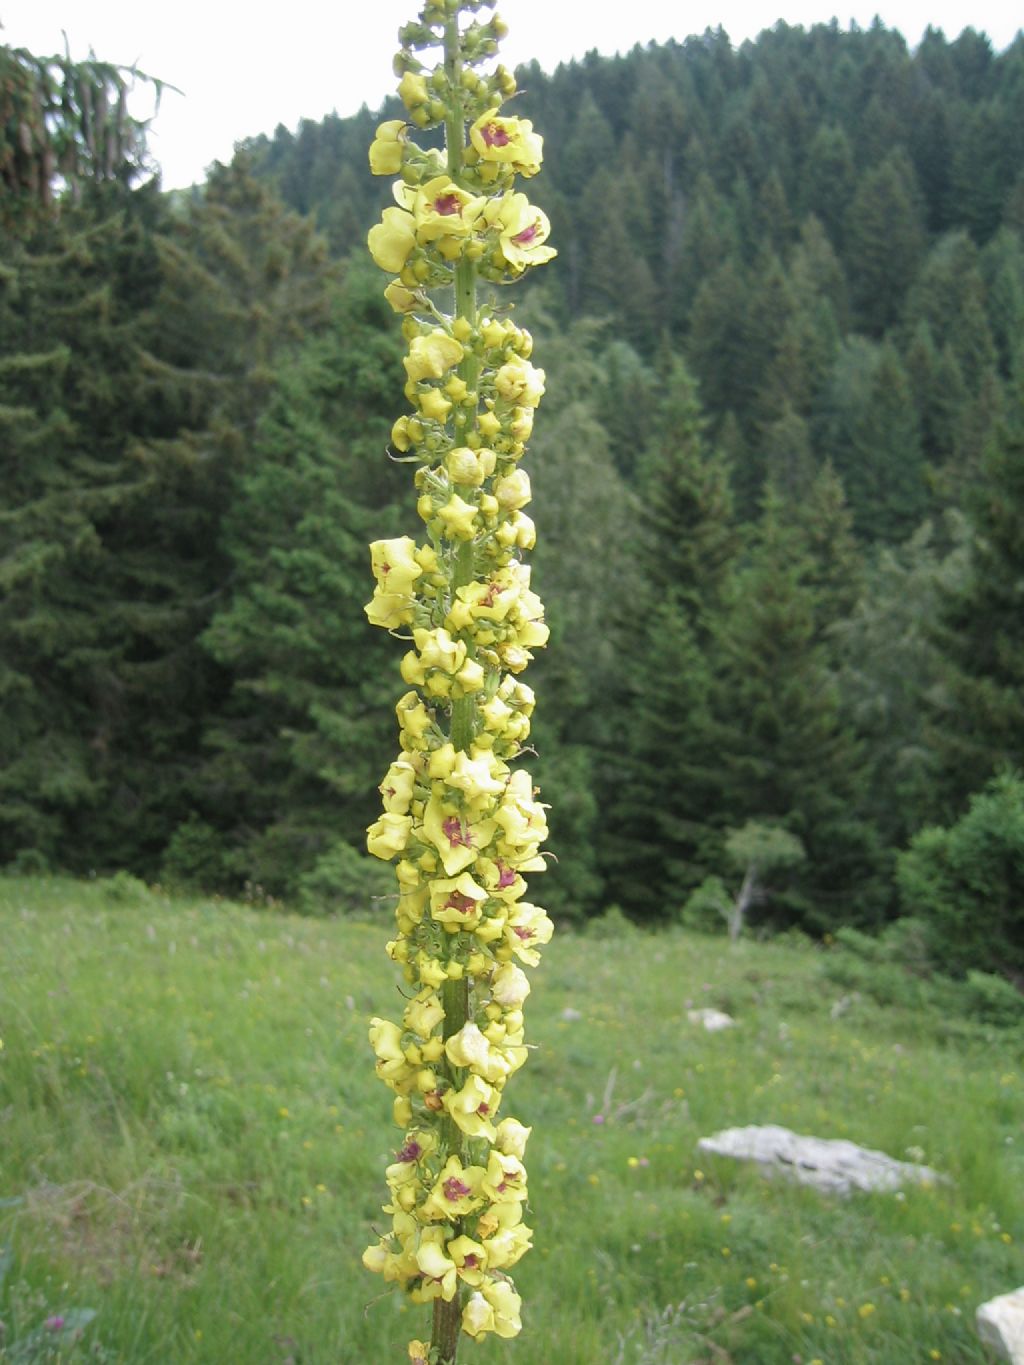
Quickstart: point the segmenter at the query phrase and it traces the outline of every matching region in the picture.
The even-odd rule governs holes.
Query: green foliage
[[[1000,1028],[1016,1028],[1024,1023],[1024,993],[1004,977],[970,968],[962,979],[954,979],[945,974],[949,969],[927,919],[902,918],[893,922],[876,938],[846,925],[837,929],[834,947],[823,960],[823,971],[828,979],[887,1005],[945,1010],[950,1014]]]
[[[771,917],[819,932],[889,914],[887,863],[926,821],[952,821],[1002,762],[1021,766],[1020,393],[1024,312],[1024,163],[1019,137],[1020,44],[998,55],[978,33],[950,42],[935,31],[913,52],[891,31],[780,25],[735,52],[724,32],[524,74],[521,111],[546,128],[546,168],[535,184],[560,252],[554,280],[528,287],[519,309],[546,360],[548,395],[536,435],[537,585],[548,603],[553,648],[538,662],[534,776],[552,807],[552,864],[544,897],[562,920],[582,920],[611,898],[638,919],[666,918],[726,862],[726,831],[756,820],[790,832],[809,850]],[[252,139],[195,194],[166,201],[145,184],[142,134],[117,107],[124,74],[98,60],[76,65],[3,49],[8,119],[0,133],[5,213],[0,271],[0,444],[7,458],[0,500],[0,864],[132,874],[224,891],[251,883],[317,908],[307,877],[338,908],[365,872],[355,863],[389,745],[376,682],[389,645],[364,626],[365,540],[397,532],[396,484],[379,474],[400,373],[393,317],[348,258],[390,194],[365,161],[377,115],[368,110]],[[44,204],[47,166],[66,152],[81,192]]]
[[[230,866],[275,894],[291,893],[337,841],[359,844],[375,809],[377,782],[388,752],[390,723],[377,702],[376,679],[387,666],[390,643],[367,625],[367,540],[397,533],[396,481],[381,475],[376,455],[387,445],[397,346],[385,329],[387,307],[364,269],[350,269],[341,288],[331,294],[330,324],[307,339],[290,362],[281,364],[251,439],[250,466],[240,473],[219,529],[229,584],[202,638],[203,647],[231,678],[230,692],[205,717],[205,758],[194,783],[204,818],[220,830],[231,851]]]
[[[133,84],[140,80],[153,85],[158,103],[164,85],[134,68],[127,69],[95,59],[73,63],[69,55],[40,57],[25,50],[0,46],[0,183],[4,190],[0,203],[0,223],[7,231],[22,233],[47,217],[62,192],[81,196],[83,189],[112,184],[125,187],[149,168],[145,142],[146,124],[127,113],[127,96]]]
[[[935,637],[946,663],[941,687],[930,700],[932,716],[931,742],[936,751],[947,816],[961,809],[969,793],[977,790],[1001,766],[1019,767],[1024,761],[1024,402],[1024,370],[1017,378],[1013,409],[990,440],[979,476],[971,489],[968,507],[970,527],[968,571],[948,588],[940,604]]]
[[[616,941],[635,932],[636,927],[618,904],[612,903],[599,914],[592,916],[587,923],[587,936],[602,941]]]
[[[210,891],[222,890],[231,885],[230,863],[222,834],[193,811],[171,834],[160,861],[160,881],[171,887],[181,889],[204,889]]]
[[[774,913],[819,933],[843,921],[871,922],[881,914],[878,840],[866,802],[864,755],[858,739],[844,715],[822,628],[828,623],[829,598],[815,590],[812,578],[819,572],[785,503],[770,490],[749,559],[734,575],[710,655],[715,677],[710,691],[716,765],[712,779],[714,794],[703,819],[736,825],[749,820],[780,827],[802,842],[808,858],[794,873],[789,890],[773,899]]]
[[[939,524],[925,523],[905,545],[883,548],[867,569],[861,594],[853,608],[834,623],[832,641],[837,654],[844,713],[865,742],[868,767],[868,800],[885,847],[902,847],[924,820],[937,818],[936,791],[937,756],[929,739],[922,699],[934,696],[943,676],[943,660],[931,629],[942,598],[963,581],[966,565],[965,529],[961,517]]]
[[[992,973],[1003,972],[1020,981],[1024,976],[1024,780],[1009,773],[999,776],[971,800],[968,812],[951,827],[928,827],[917,834],[898,862],[896,875],[905,912],[927,923],[931,954],[947,973],[960,976],[972,968]]]
[[[308,913],[360,914],[391,909],[395,901],[394,880],[389,868],[346,843],[338,841],[319,857],[313,867],[298,878],[298,904]]]
[[[704,879],[687,897],[679,912],[680,923],[692,931],[711,934],[724,933],[732,900],[730,893],[722,879],[714,875]]]
[[[736,869],[743,870],[755,866],[759,875],[768,876],[774,871],[792,868],[805,861],[806,852],[800,840],[784,829],[750,820],[741,828],[728,833],[724,846],[726,856]]]
[[[149,888],[139,879],[124,871],[120,871],[111,877],[104,880],[100,883],[106,896],[115,904],[131,904],[136,906],[148,902],[150,898]]]

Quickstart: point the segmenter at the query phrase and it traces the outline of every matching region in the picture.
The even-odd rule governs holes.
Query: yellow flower
[[[452,404],[437,388],[430,388],[425,392],[418,394],[416,400],[423,417],[431,420],[443,422],[451,410]]]
[[[412,820],[410,816],[386,812],[367,830],[367,848],[370,853],[379,858],[388,860],[405,849],[411,832]]]
[[[379,786],[385,810],[390,813],[403,815],[407,813],[412,799],[416,775],[414,768],[406,757],[392,763]]]
[[[474,449],[463,447],[457,447],[451,450],[446,457],[445,464],[453,483],[479,487],[494,471],[496,460],[496,453],[485,445]]]
[[[401,1042],[401,1029],[391,1021],[374,1016],[371,1020],[368,1036],[371,1046],[379,1061],[405,1061]]]
[[[414,742],[421,739],[430,725],[430,716],[422,702],[414,691],[405,693],[396,705],[396,714],[407,743],[413,741],[408,747],[416,747]]]
[[[490,1142],[494,1142],[495,1130],[491,1119],[498,1106],[498,1096],[494,1088],[475,1073],[471,1073],[462,1089],[446,1091],[443,1098],[443,1106],[461,1130],[472,1138],[484,1137]]]
[[[377,129],[374,140],[369,149],[369,162],[372,173],[380,175],[395,175],[402,169],[403,151],[406,140],[405,130],[407,125],[401,120],[390,120],[380,124]]]
[[[449,1222],[479,1208],[486,1201],[482,1189],[486,1173],[482,1167],[472,1166],[464,1167],[458,1155],[452,1155],[448,1159],[421,1208],[422,1216],[428,1219]]]
[[[516,172],[528,177],[536,174],[541,167],[543,138],[534,132],[531,120],[499,117],[494,111],[489,111],[474,122],[469,131],[471,143],[482,161],[508,165]]]
[[[495,1321],[494,1310],[481,1293],[477,1292],[471,1295],[463,1310],[462,1317],[462,1330],[476,1341],[481,1341],[487,1333],[495,1330]]]
[[[403,1022],[408,1030],[417,1034],[423,1038],[428,1038],[445,1017],[445,1013],[439,997],[433,989],[427,988],[419,993],[409,1004],[404,1011]]]
[[[409,110],[429,102],[430,97],[426,82],[422,75],[407,70],[401,80],[398,87],[398,96]]]
[[[454,674],[460,669],[465,661],[467,650],[465,643],[461,641],[454,641],[444,628],[429,630],[417,627],[412,634],[424,668],[439,669],[447,673]]]
[[[482,1244],[463,1235],[448,1242],[447,1250],[456,1265],[459,1278],[471,1286],[478,1286],[483,1278],[483,1273],[488,1263],[488,1253]]]
[[[497,1125],[496,1134],[496,1144],[499,1151],[512,1155],[522,1160],[524,1154],[527,1141],[532,1131],[531,1127],[524,1126],[516,1119],[510,1117],[503,1120]]]
[[[509,521],[508,525],[514,528],[516,545],[522,550],[532,550],[536,543],[536,531],[534,522],[527,514],[517,511]]]
[[[410,1360],[410,1365],[428,1365],[429,1361],[429,1346],[420,1340],[412,1340],[408,1346],[408,1352]]]
[[[450,802],[445,802],[433,795],[427,802],[423,815],[422,834],[437,850],[447,876],[451,879],[475,862],[478,850],[489,843],[496,827],[494,820],[472,822]],[[486,892],[474,884],[473,889],[455,888],[462,894],[478,900],[486,899]],[[457,916],[446,916],[438,922],[459,923]],[[440,888],[439,892],[450,889],[439,882],[434,882],[431,889]]]
[[[400,280],[396,279],[391,281],[384,291],[385,298],[395,312],[402,314],[413,312],[422,305],[418,295],[408,288]]]
[[[507,1280],[500,1280],[482,1284],[482,1294],[494,1310],[494,1332],[502,1338],[511,1338],[518,1334],[521,1329],[520,1311],[521,1299]]]
[[[394,630],[403,625],[409,624],[413,618],[412,602],[409,596],[404,594],[384,593],[377,591],[369,603],[365,604],[364,611],[370,624],[376,625],[389,630]]]
[[[415,240],[424,245],[439,242],[446,238],[463,239],[469,235],[484,209],[485,201],[469,194],[456,185],[447,175],[440,175],[418,187],[396,184],[395,197],[399,205],[413,215]]]
[[[518,357],[514,357],[499,368],[495,377],[495,384],[498,394],[507,401],[535,408],[544,392],[546,373]]]
[[[454,932],[466,928],[474,928],[480,921],[483,903],[486,899],[486,892],[477,885],[469,873],[464,871],[460,875],[432,881],[430,885],[431,917],[436,923],[443,924]],[[452,862],[457,865],[460,860],[453,855]],[[470,861],[475,856],[470,848]]]
[[[488,1068],[490,1056],[490,1047],[486,1039],[475,1022],[470,1020],[456,1033],[447,1039],[444,1046],[448,1058],[456,1067],[471,1068],[488,1080],[485,1073]]]
[[[494,495],[502,509],[507,512],[518,510],[531,500],[531,487],[529,477],[525,470],[517,469],[497,480],[494,485]]]
[[[499,795],[504,791],[508,770],[500,761],[474,751],[472,755],[460,751],[456,757],[448,779],[449,786],[462,791],[470,800],[478,800],[484,796]]]
[[[426,1297],[440,1297],[449,1302],[454,1298],[457,1288],[457,1272],[455,1264],[445,1253],[440,1241],[443,1233],[442,1229],[429,1228],[424,1230],[420,1245],[415,1254],[416,1264],[427,1280],[436,1282],[433,1291]]]
[[[487,1252],[489,1265],[494,1269],[503,1269],[514,1265],[532,1245],[532,1229],[519,1222],[514,1227],[502,1228],[492,1237],[486,1239],[484,1244]],[[500,1207],[520,1209],[521,1205],[517,1203],[496,1206]]]
[[[477,420],[477,426],[486,441],[492,440],[501,432],[501,420],[490,410],[486,410],[480,414]]]
[[[415,382],[422,380],[440,378],[463,358],[464,350],[461,344],[442,329],[435,329],[426,335],[414,337],[410,345],[408,355],[402,360],[410,381]]]
[[[479,526],[476,521],[477,509],[474,505],[466,502],[457,494],[453,493],[446,504],[438,509],[437,515],[444,524],[445,532],[450,538],[462,540],[472,540]]]
[[[426,985],[439,986],[447,979],[447,973],[443,965],[438,959],[430,957],[424,953],[420,953],[417,958],[417,971],[420,981]]]
[[[519,958],[528,965],[536,966],[540,959],[536,948],[549,942],[553,933],[554,925],[544,910],[527,902],[521,902],[512,907],[505,929],[505,937],[508,944]]]
[[[486,216],[487,221],[498,228],[501,253],[507,263],[518,273],[532,266],[543,264],[552,259],[557,253],[555,249],[544,244],[550,232],[550,223],[543,210],[530,203],[526,195],[521,193],[511,193],[488,205]]]
[[[460,685],[465,695],[480,691],[485,685],[486,678],[482,665],[473,659],[468,659],[456,675],[456,680]]]
[[[424,572],[414,557],[416,549],[415,543],[409,536],[371,542],[371,568],[383,593],[410,594],[416,580]]]
[[[493,1150],[489,1154],[486,1176],[482,1184],[482,1190],[493,1204],[512,1202],[521,1202],[527,1200],[526,1172],[518,1158],[512,1155]]]
[[[393,275],[401,272],[416,244],[415,224],[411,215],[400,208],[389,207],[383,211],[382,221],[370,230],[367,241],[370,252],[376,264]]]
[[[491,993],[495,1001],[507,1009],[513,1010],[521,1006],[530,992],[531,987],[528,979],[520,968],[511,963],[505,963],[496,969],[491,979]]]
[[[526,770],[521,769],[511,775],[505,791],[503,800],[495,814],[495,818],[504,831],[506,841],[514,847],[520,847],[534,845],[547,838],[548,832],[543,806],[533,799],[531,777]]]

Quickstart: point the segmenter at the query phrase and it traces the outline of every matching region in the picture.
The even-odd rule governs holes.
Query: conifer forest
[[[635,922],[700,921],[746,884],[748,931],[875,932],[902,916],[925,918],[952,971],[978,969],[1024,979],[1024,44],[998,52],[973,29],[953,39],[931,29],[913,51],[895,30],[779,25],[736,48],[723,31],[544,70],[520,67],[516,109],[545,133],[545,161],[530,194],[549,216],[556,263],[498,298],[537,339],[548,390],[530,449],[539,523],[533,582],[546,602],[552,641],[530,670],[539,699],[529,766],[552,815],[545,900],[554,919],[579,923],[614,906]],[[251,138],[191,192],[163,192],[114,67],[0,50],[0,865],[14,872],[131,873],[151,883],[283,901],[312,913],[345,913],[391,891],[390,871],[365,853],[392,749],[395,643],[366,622],[370,540],[401,535],[415,503],[408,473],[386,459],[402,391],[401,334],[365,245],[391,189],[366,163],[375,128],[397,104]]]

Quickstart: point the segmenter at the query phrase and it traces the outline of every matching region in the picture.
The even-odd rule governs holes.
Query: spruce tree
[[[946,674],[933,706],[931,740],[938,756],[946,816],[962,811],[970,794],[978,791],[1001,766],[1020,767],[1024,764],[1024,467],[1024,373],[1018,372],[1006,417],[1000,422],[984,453],[979,477],[969,494],[970,546],[969,568],[963,585],[948,591],[942,604],[937,639],[946,661]]]
[[[222,848],[222,878],[257,882],[272,893],[295,893],[302,879],[338,856],[338,845],[362,846],[365,825],[374,813],[375,779],[388,752],[389,722],[378,715],[374,679],[389,651],[386,639],[378,643],[362,612],[367,538],[394,536],[401,519],[395,503],[397,479],[381,481],[378,456],[389,440],[391,397],[400,354],[387,325],[387,307],[367,271],[350,269],[324,333],[312,336],[278,375],[223,521],[221,540],[230,586],[202,638],[203,646],[231,678],[231,694],[206,717],[203,765],[194,784],[195,810]],[[175,870],[187,874],[181,853],[175,853]]]
[[[850,278],[854,316],[860,329],[878,338],[898,319],[902,297],[919,268],[926,246],[920,198],[911,163],[900,148],[861,179],[845,221],[844,256]]]
[[[621,626],[622,654],[632,666],[621,669],[616,710],[629,717],[626,732],[609,747],[603,766],[610,781],[607,820],[601,847],[610,895],[638,915],[657,918],[675,910],[703,874],[705,863],[703,825],[714,758],[713,728],[708,708],[710,679],[705,654],[714,629],[722,591],[738,547],[727,463],[708,446],[694,379],[678,357],[671,362],[653,436],[640,461],[634,560],[642,571],[641,600]]]
[[[818,933],[847,922],[871,923],[884,911],[877,835],[866,808],[866,776],[862,748],[842,712],[837,681],[823,638],[828,597],[812,581],[818,574],[788,504],[769,485],[755,543],[747,561],[735,574],[713,647],[712,728],[717,756],[714,797],[707,805],[706,829],[720,844],[711,872],[719,872],[725,830],[752,820],[781,827],[801,840],[808,856],[806,863],[793,870],[790,890],[777,899],[776,915]]]

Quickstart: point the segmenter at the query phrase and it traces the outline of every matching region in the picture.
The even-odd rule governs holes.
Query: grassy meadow
[[[526,1019],[536,1052],[510,1088],[504,1108],[535,1128],[528,1153],[535,1249],[515,1271],[524,1302],[524,1334],[514,1343],[465,1344],[459,1360],[524,1365],[844,1364],[985,1361],[972,1324],[977,1303],[1024,1281],[1024,1036],[932,1011],[847,997],[825,972],[829,953],[804,946],[725,942],[675,931],[652,935],[615,927],[559,936],[536,971]],[[398,1137],[365,1037],[369,1014],[395,1012],[397,979],[383,952],[389,917],[324,921],[209,901],[172,900],[119,877],[107,882],[0,879],[0,1245],[9,1249],[0,1297],[0,1359],[228,1365],[399,1365],[409,1337],[428,1333],[429,1309],[407,1309],[358,1263],[386,1193],[382,1173]],[[698,1160],[696,1140],[725,1126],[761,1122],[860,1142],[937,1167],[949,1183],[845,1201],[762,1179],[732,1163]],[[688,1005],[727,1009],[738,1026],[713,1036],[686,1022]],[[77,1345],[58,1326],[78,1309],[96,1312]]]

